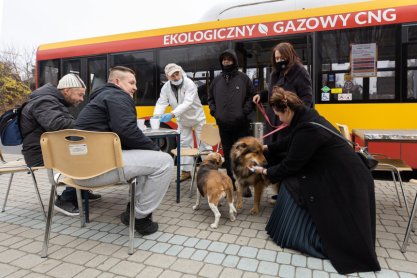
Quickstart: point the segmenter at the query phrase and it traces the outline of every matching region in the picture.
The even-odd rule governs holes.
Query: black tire
[[[176,138],[170,137],[169,138],[153,139],[152,140],[160,147],[161,151],[165,152],[171,155],[172,155],[171,150],[176,148],[177,146]],[[166,128],[171,129],[171,127],[164,123],[161,123],[160,126],[162,128]],[[145,122],[145,125],[149,128],[150,128],[149,120]]]

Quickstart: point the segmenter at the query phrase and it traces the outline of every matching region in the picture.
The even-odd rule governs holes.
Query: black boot
[[[147,217],[141,219],[135,218],[135,230],[139,233],[143,235],[147,235],[155,233],[158,229],[158,223],[152,221],[152,213],[146,216]],[[127,226],[129,226],[130,218],[130,201],[127,205],[126,211],[121,214],[120,219],[121,217],[121,222]]]

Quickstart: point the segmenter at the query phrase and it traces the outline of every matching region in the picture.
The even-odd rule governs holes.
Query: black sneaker
[[[246,198],[252,197],[252,193],[251,192],[250,187],[245,187],[243,190],[242,196]]]
[[[95,194],[90,190],[89,189],[88,194],[89,202],[94,202],[99,200],[103,197],[99,194]],[[82,198],[84,199],[84,194],[82,194]]]
[[[155,233],[158,229],[158,223],[152,221],[152,213],[142,219],[139,219],[135,218],[135,230],[139,233],[143,235],[149,235]],[[129,226],[130,218],[129,219],[130,213],[130,203],[128,203],[127,206],[126,211],[125,211],[120,215],[121,221],[124,225]]]
[[[70,201],[69,202],[61,200],[60,196],[58,196],[58,197],[54,204],[54,210],[62,213],[68,216],[77,216],[79,215],[79,211],[77,207]]]

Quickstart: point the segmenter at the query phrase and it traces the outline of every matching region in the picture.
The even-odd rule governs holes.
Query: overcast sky
[[[104,35],[152,29],[171,26],[175,26],[199,22],[200,18],[213,6],[225,1],[233,2],[229,0],[149,0],[0,0],[0,48],[11,45],[17,48],[36,48],[41,44]]]

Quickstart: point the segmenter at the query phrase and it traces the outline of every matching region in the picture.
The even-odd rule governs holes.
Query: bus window
[[[399,98],[399,94],[396,96],[395,83],[395,52],[396,54],[395,40],[391,40],[396,36],[395,26],[378,26],[369,28],[341,30],[323,32],[319,33],[319,59],[321,59],[321,76],[319,84],[318,102],[327,101],[325,102],[354,101],[379,100],[391,100]],[[350,75],[351,64],[350,64],[351,44],[367,44],[369,43],[376,43],[377,47],[377,75],[369,77],[357,77]],[[322,94],[326,89],[335,89],[333,95],[331,92],[329,99],[324,100]],[[350,94],[349,98],[340,98],[339,92]],[[333,82],[329,77],[335,75]]]
[[[404,35],[405,48],[406,62],[407,60],[406,69],[407,74],[406,87],[406,99],[408,100],[417,101],[417,25],[414,24],[409,26],[403,26],[406,31]]]
[[[39,82],[38,87],[40,87],[48,83],[50,83],[56,86],[57,86],[58,82],[59,70],[59,61],[58,59],[56,60],[51,60],[41,61],[39,64]]]
[[[124,66],[130,68],[134,70],[136,74],[137,86],[137,91],[135,95],[135,99],[136,105],[144,106],[149,105],[154,105],[157,100],[157,96],[155,93],[155,87],[156,71],[155,66],[154,55],[153,51],[134,51],[136,52],[131,52],[111,55],[111,67],[118,66]]]
[[[106,57],[95,57],[93,58],[89,58],[88,61],[88,77],[89,75],[88,84],[88,92],[92,92],[93,91],[97,88],[107,83],[107,63],[106,65],[107,60]]]
[[[207,105],[208,88],[216,73],[220,73],[220,67],[219,56],[223,51],[227,49],[227,44],[223,42],[221,43],[215,43],[204,45],[198,45],[194,46],[159,49],[158,64],[160,75],[159,92],[166,80],[164,69],[167,63],[174,63],[180,65],[187,74],[197,85],[200,99],[203,105]]]
[[[410,100],[417,100],[417,44],[411,44],[407,46],[407,99]]]
[[[75,73],[81,76],[80,71],[81,73],[81,64],[80,59],[73,59],[69,60],[63,60],[63,72],[62,76],[63,76],[69,73]]]

